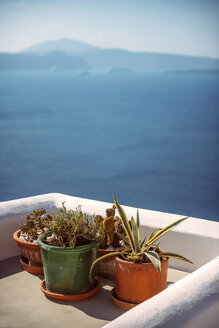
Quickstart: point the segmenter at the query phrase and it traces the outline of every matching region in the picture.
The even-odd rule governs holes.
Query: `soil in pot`
[[[125,302],[137,304],[142,302],[152,297],[157,294],[163,290],[167,287],[167,279],[168,259],[164,258],[161,262],[161,272],[159,273],[154,267],[152,263],[146,263],[138,264],[131,262],[126,261],[116,256],[115,263],[115,291],[117,298]]]

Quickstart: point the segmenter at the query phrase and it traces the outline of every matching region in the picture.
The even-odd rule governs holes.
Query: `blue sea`
[[[0,72],[0,201],[9,200],[52,192],[58,192],[76,196],[112,202],[114,192],[120,203],[137,207],[186,215],[219,221],[219,75],[207,73],[129,72],[119,72],[83,75],[67,72]]]

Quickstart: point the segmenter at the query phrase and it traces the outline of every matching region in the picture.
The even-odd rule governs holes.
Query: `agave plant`
[[[189,217],[185,217],[176,221],[162,229],[157,229],[151,232],[148,238],[146,236],[143,241],[140,241],[139,234],[139,213],[137,209],[136,221],[132,218],[128,221],[127,217],[122,207],[118,202],[114,194],[113,196],[115,204],[123,224],[123,227],[126,233],[126,237],[119,235],[125,242],[127,246],[123,251],[119,252],[115,252],[111,254],[107,254],[101,257],[94,261],[90,269],[90,280],[91,278],[92,270],[97,262],[107,257],[117,255],[121,256],[124,260],[129,261],[136,263],[147,263],[151,262],[154,266],[157,271],[161,273],[161,262],[162,258],[174,258],[182,260],[188,262],[192,264],[192,262],[186,258],[178,254],[171,252],[161,252],[159,248],[159,244],[156,243],[161,237],[173,229],[179,224]]]

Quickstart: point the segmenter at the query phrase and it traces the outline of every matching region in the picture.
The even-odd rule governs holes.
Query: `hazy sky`
[[[147,51],[215,57],[219,58],[219,0],[76,0],[0,0],[0,52],[17,52],[33,44],[52,39],[68,38],[85,41],[91,44],[106,48],[122,48],[135,51]]]

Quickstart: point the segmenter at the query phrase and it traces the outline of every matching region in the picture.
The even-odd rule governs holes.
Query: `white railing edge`
[[[171,328],[175,327],[182,328],[217,328],[219,316],[218,310],[219,300],[219,278],[218,274],[219,270],[219,257],[217,257],[197,270],[183,278],[162,292],[132,309],[104,326],[104,328],[143,328],[148,327],[153,328],[157,327],[162,328]]]
[[[95,213],[105,215],[105,209],[113,204],[109,203],[67,195],[59,193],[50,193],[47,194],[19,199],[5,202],[0,202],[0,246],[2,250],[0,260],[17,255],[19,252],[12,238],[13,232],[19,228],[19,224],[25,220],[25,215],[29,213],[34,209],[44,207],[49,213],[53,213],[58,208],[65,202],[66,208],[73,209],[82,204],[82,210],[91,214]],[[175,269],[191,272],[208,262],[219,254],[219,223],[202,219],[190,218],[177,227],[166,236],[162,237],[161,244],[161,248],[170,251],[178,252],[193,261],[194,266],[181,261],[170,261],[170,266]],[[171,214],[143,209],[139,209],[141,228],[141,237],[148,235],[153,229],[160,228],[184,216],[181,215]],[[136,208],[128,206],[123,206],[129,218],[136,215]]]

